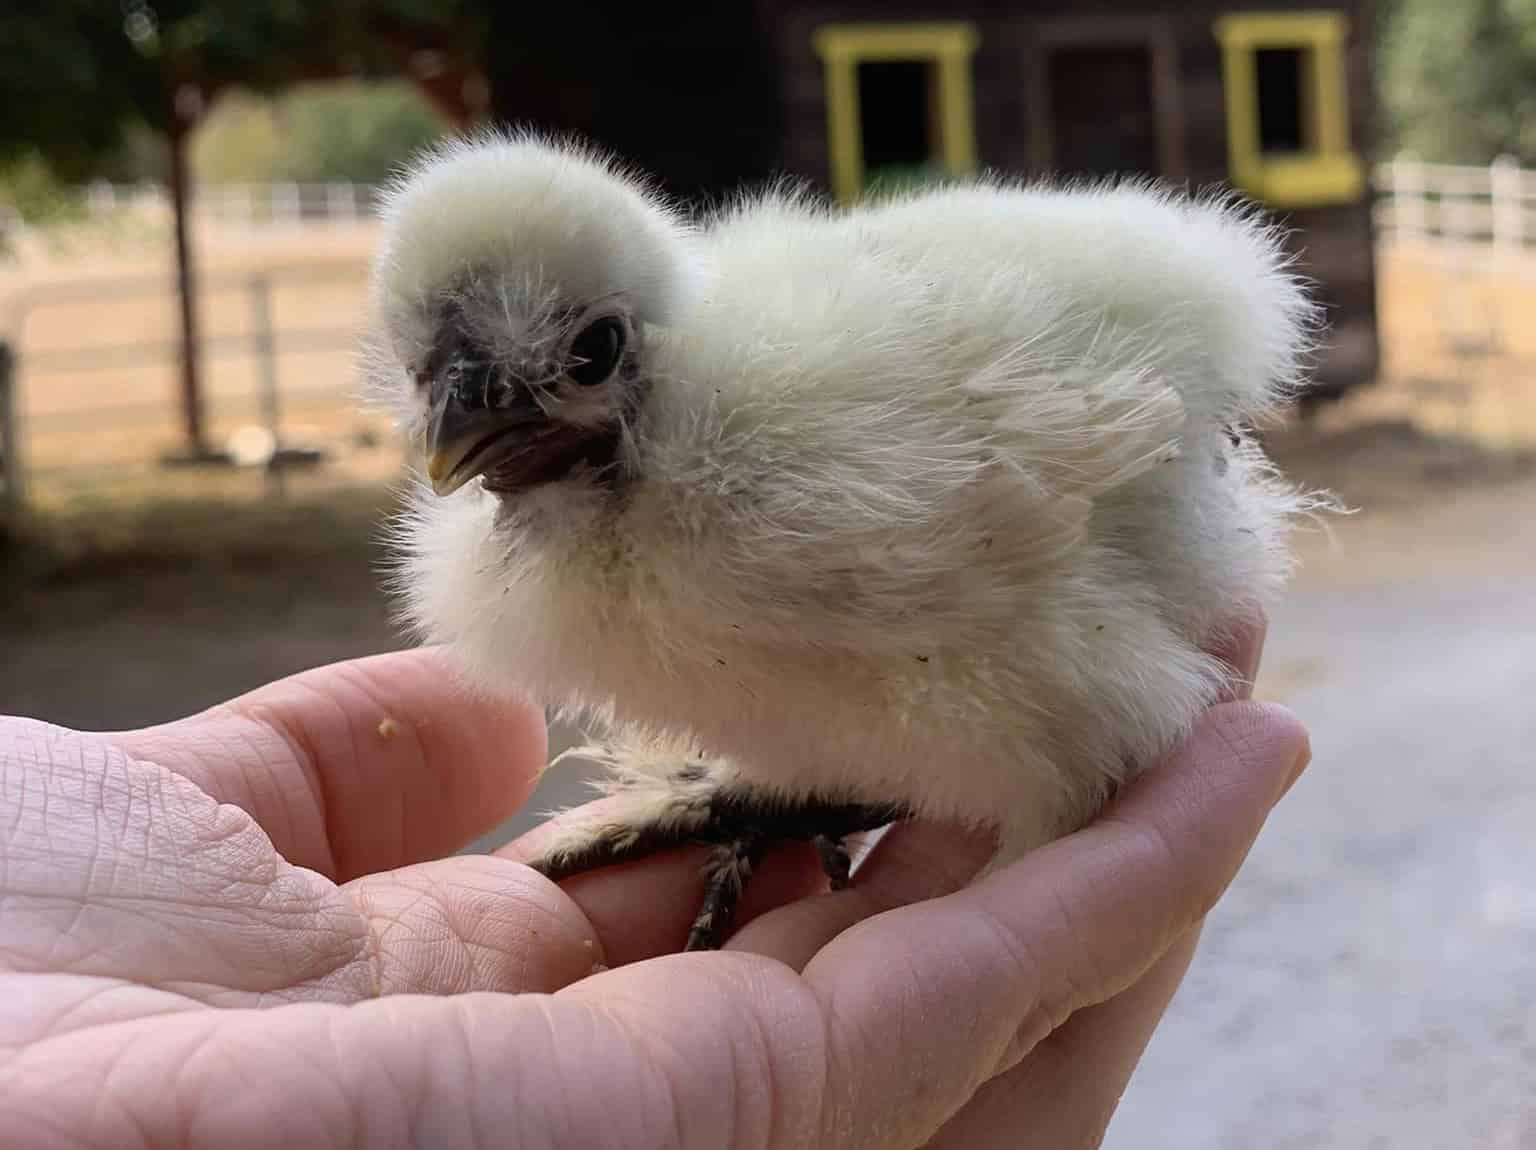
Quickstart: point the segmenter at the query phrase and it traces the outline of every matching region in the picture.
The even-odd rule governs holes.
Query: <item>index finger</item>
[[[282,679],[194,717],[151,728],[107,736],[134,757],[154,762],[188,778],[218,800],[240,806],[256,819],[285,858],[339,881],[449,854],[515,812],[533,789],[546,757],[546,728],[542,714],[530,705],[473,693],[439,651],[419,648],[334,664]]]

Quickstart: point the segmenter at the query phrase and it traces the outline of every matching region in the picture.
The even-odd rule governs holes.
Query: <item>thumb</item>
[[[907,1141],[925,1140],[985,1082],[1013,1066],[1076,1010],[1105,1001],[1134,983],[1209,911],[1232,879],[1274,805],[1309,756],[1306,732],[1290,713],[1273,705],[1228,703],[1209,710],[1180,749],[1137,781],[1092,825],[1046,846],[960,893],[872,917],[833,941],[805,970],[831,1021],[834,1107],[848,1129],[895,1129]]]

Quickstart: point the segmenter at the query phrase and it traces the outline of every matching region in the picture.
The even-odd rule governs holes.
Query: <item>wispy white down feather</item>
[[[1225,671],[1201,650],[1285,580],[1289,521],[1306,503],[1276,476],[1251,438],[1234,445],[1230,429],[1269,411],[1298,380],[1315,316],[1274,232],[1237,204],[1136,186],[1062,189],[976,182],[837,213],[791,191],[750,198],[694,228],[642,184],[590,153],[522,137],[481,139],[428,156],[393,195],[374,293],[381,340],[403,362],[428,338],[426,302],[469,272],[510,286],[506,331],[532,330],[536,299],[627,298],[640,319],[646,399],[625,423],[623,498],[580,476],[503,502],[473,485],[443,499],[423,490],[402,526],[399,583],[419,632],[452,647],[478,682],[611,719],[628,769],[662,777],[655,741],[683,739],[739,780],[786,796],[817,792],[873,801],[905,800],[925,814],[997,825],[1007,857],[1081,822],[1127,772],[1155,760],[1219,692]],[[380,363],[379,386],[396,389],[407,427],[416,403],[397,364]]]

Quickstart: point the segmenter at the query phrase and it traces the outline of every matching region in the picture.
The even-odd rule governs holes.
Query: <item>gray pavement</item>
[[[1300,583],[1273,622],[1259,693],[1283,698],[1313,730],[1314,764],[1273,817],[1234,886],[1208,922],[1202,947],[1120,1108],[1105,1144],[1110,1150],[1336,1148],[1352,1150],[1528,1150],[1536,1145],[1536,550],[1531,544],[1536,501],[1524,498],[1489,519],[1490,537],[1460,541],[1461,564],[1434,566],[1417,562],[1415,545],[1459,525],[1396,525],[1394,551],[1374,547]]]

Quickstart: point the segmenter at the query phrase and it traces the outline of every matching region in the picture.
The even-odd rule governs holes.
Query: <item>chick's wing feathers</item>
[[[1092,188],[1008,188],[975,184],[904,201],[872,214],[871,225],[892,243],[945,262],[951,274],[967,269],[973,283],[1005,263],[1026,281],[1016,305],[1049,298],[1056,322],[1070,317],[1091,318],[1149,345],[1172,372],[1192,412],[1242,418],[1268,408],[1296,380],[1315,316],[1300,281],[1287,269],[1290,261],[1277,230],[1263,225],[1252,209],[1211,196],[1192,200],[1141,183]]]
[[[801,195],[779,193],[740,205],[698,237],[698,265],[709,268],[709,290],[685,319],[674,365],[681,377],[706,380],[760,415],[782,403],[795,427],[833,427],[842,443],[900,442],[912,461],[910,491],[921,491],[924,477],[970,481],[963,467],[986,455],[1050,496],[1099,496],[1167,460],[1181,442],[1218,434],[1227,423],[1255,418],[1282,398],[1299,371],[1313,315],[1276,234],[1239,209],[1216,200],[1189,201],[1140,186],[1067,191],[982,184],[931,192],[844,215],[831,215]],[[901,477],[886,470],[879,485]]]

